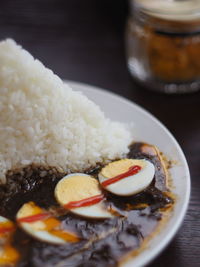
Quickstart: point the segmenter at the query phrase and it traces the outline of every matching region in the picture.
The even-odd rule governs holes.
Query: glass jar
[[[189,93],[200,89],[200,0],[195,0],[130,0],[131,12],[127,23],[126,38],[126,47],[128,67],[133,78],[147,88],[166,93]]]

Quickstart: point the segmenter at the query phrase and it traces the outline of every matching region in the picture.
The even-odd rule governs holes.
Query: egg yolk
[[[57,185],[55,189],[55,195],[58,202],[62,205],[68,205],[69,203],[73,203],[101,195],[102,193],[97,180],[88,175],[80,175],[76,174],[78,175],[70,175],[63,178]]]

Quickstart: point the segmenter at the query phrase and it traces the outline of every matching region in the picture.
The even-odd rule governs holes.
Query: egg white
[[[75,214],[83,217],[97,219],[102,219],[111,218],[114,216],[106,210],[103,205],[101,201],[100,203],[89,206],[83,207],[72,209],[70,211]]]
[[[2,222],[5,223],[3,222],[8,222],[9,220],[2,216],[0,216],[0,223]]]
[[[66,241],[58,237],[51,234],[47,231],[43,230],[37,230],[31,226],[31,223],[20,223],[21,228],[27,233],[32,236],[32,237],[44,242],[60,245],[66,243]]]

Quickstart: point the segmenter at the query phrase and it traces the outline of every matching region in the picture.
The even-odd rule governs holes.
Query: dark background
[[[192,191],[189,209],[182,226],[173,240],[168,247],[150,266],[172,266],[191,267],[200,266],[200,93],[177,96],[167,96],[146,91],[133,82],[128,72],[126,65],[124,43],[124,30],[128,9],[127,2],[122,0],[18,0],[0,0],[0,38],[12,37],[61,77],[67,79],[95,85],[117,93],[135,102],[151,112],[165,124],[177,139],[184,151],[190,167],[192,184]]]

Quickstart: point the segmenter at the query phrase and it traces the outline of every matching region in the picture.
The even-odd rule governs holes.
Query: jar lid
[[[200,19],[200,0],[130,0],[131,7],[134,9],[135,6],[141,9],[143,13],[144,13],[153,17],[161,18],[163,19],[177,21],[193,21],[199,19]]]

